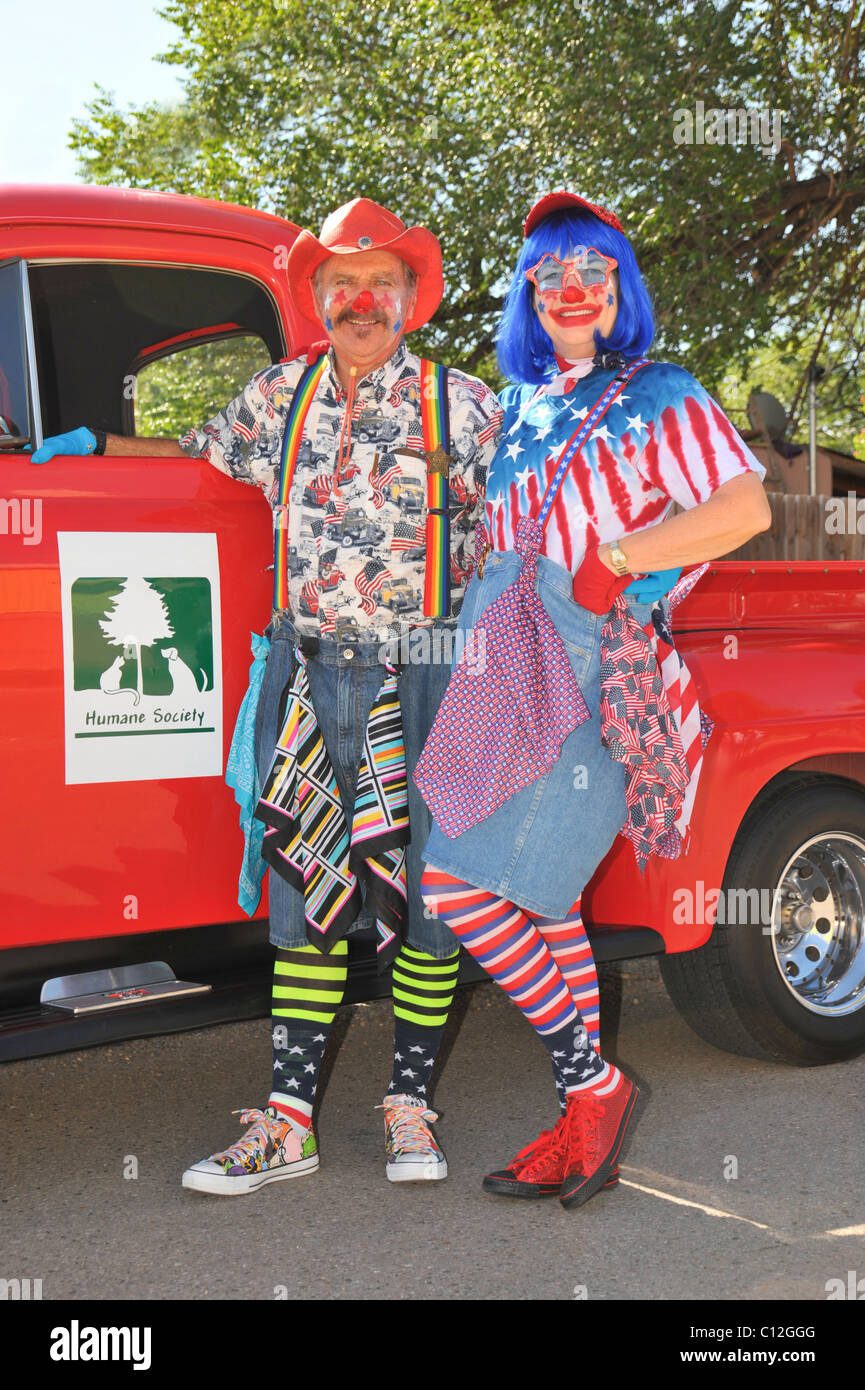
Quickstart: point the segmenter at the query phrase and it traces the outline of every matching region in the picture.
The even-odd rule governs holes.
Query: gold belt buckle
[[[480,559],[477,566],[477,575],[481,578],[483,577],[485,561],[492,549],[491,543],[486,542],[481,553]]]

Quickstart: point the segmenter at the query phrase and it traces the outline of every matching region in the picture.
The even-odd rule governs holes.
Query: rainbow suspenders
[[[450,557],[448,503],[448,476],[450,439],[447,385],[447,368],[422,358],[420,368],[422,427],[427,470],[426,559],[423,609],[425,616],[448,616],[450,612]]]
[[[274,583],[273,610],[285,610],[288,606],[288,504],[306,417],[327,362],[326,354],[305,369],[295,389],[288,415],[283,441],[278,496],[274,511]]]
[[[420,367],[420,385],[423,444],[427,465],[426,561],[423,610],[426,617],[450,616],[450,556],[448,502],[448,477],[450,438],[446,367],[421,358]],[[284,433],[277,500],[274,507],[274,611],[288,608],[288,514],[289,500],[306,419],[327,362],[326,354],[306,367],[294,391]]]

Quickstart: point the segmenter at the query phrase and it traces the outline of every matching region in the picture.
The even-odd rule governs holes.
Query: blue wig
[[[650,299],[630,244],[624,235],[588,211],[564,209],[552,212],[538,224],[524,242],[505,302],[497,333],[497,355],[501,371],[510,381],[539,384],[556,371],[555,350],[533,307],[533,286],[524,273],[550,251],[563,259],[578,247],[592,246],[618,260],[618,312],[610,337],[604,339],[596,328],[594,335],[598,351],[618,351],[627,357],[639,357],[647,351],[654,334],[654,319]]]

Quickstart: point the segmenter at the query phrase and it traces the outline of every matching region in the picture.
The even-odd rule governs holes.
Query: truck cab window
[[[0,449],[23,448],[29,441],[29,413],[23,309],[21,293],[21,263],[16,260],[0,265]]]
[[[130,387],[134,429],[126,431],[141,437],[178,437],[191,427],[209,419],[241,390],[255,374],[270,365],[272,358],[265,342],[259,336],[243,335],[179,348],[168,355],[146,359],[135,371]]]
[[[94,262],[30,264],[30,286],[44,433],[51,436],[84,424],[119,435],[152,433],[179,434],[214,412],[209,398],[201,415],[208,381],[217,407],[236,394],[248,379],[245,361],[254,360],[253,372],[284,355],[285,345],[277,307],[261,283],[236,273],[165,265]],[[212,349],[210,359],[204,354],[180,368],[187,353],[206,344]],[[136,388],[146,390],[146,403],[140,423],[136,418]],[[167,391],[174,390],[169,421]],[[238,379],[233,379],[230,362],[236,363]],[[241,344],[245,343],[249,359],[242,358]],[[143,370],[151,362],[152,378]],[[228,350],[220,360],[219,346]]]

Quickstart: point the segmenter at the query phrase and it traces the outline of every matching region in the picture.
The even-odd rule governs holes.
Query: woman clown
[[[561,1114],[554,1125],[482,1184],[489,1193],[521,1197],[555,1196],[572,1208],[618,1180],[617,1158],[638,1094],[633,1083],[599,1054],[597,974],[579,910],[582,891],[620,831],[631,840],[641,869],[651,853],[675,857],[682,851],[695,782],[692,749],[705,741],[707,724],[693,699],[697,729],[686,734],[682,706],[673,706],[658,669],[659,641],[676,666],[678,691],[689,681],[669,631],[669,609],[703,571],[680,572],[726,554],[772,523],[759,465],[715,402],[685,369],[645,358],[654,333],[651,304],[632,249],[615,214],[569,192],[543,197],[531,211],[498,331],[499,365],[512,382],[502,395],[505,412],[502,440],[488,473],[482,559],[466,593],[459,625],[472,631],[414,776],[436,819],[426,847],[422,891],[429,905],[524,1012],[550,1053]]]

